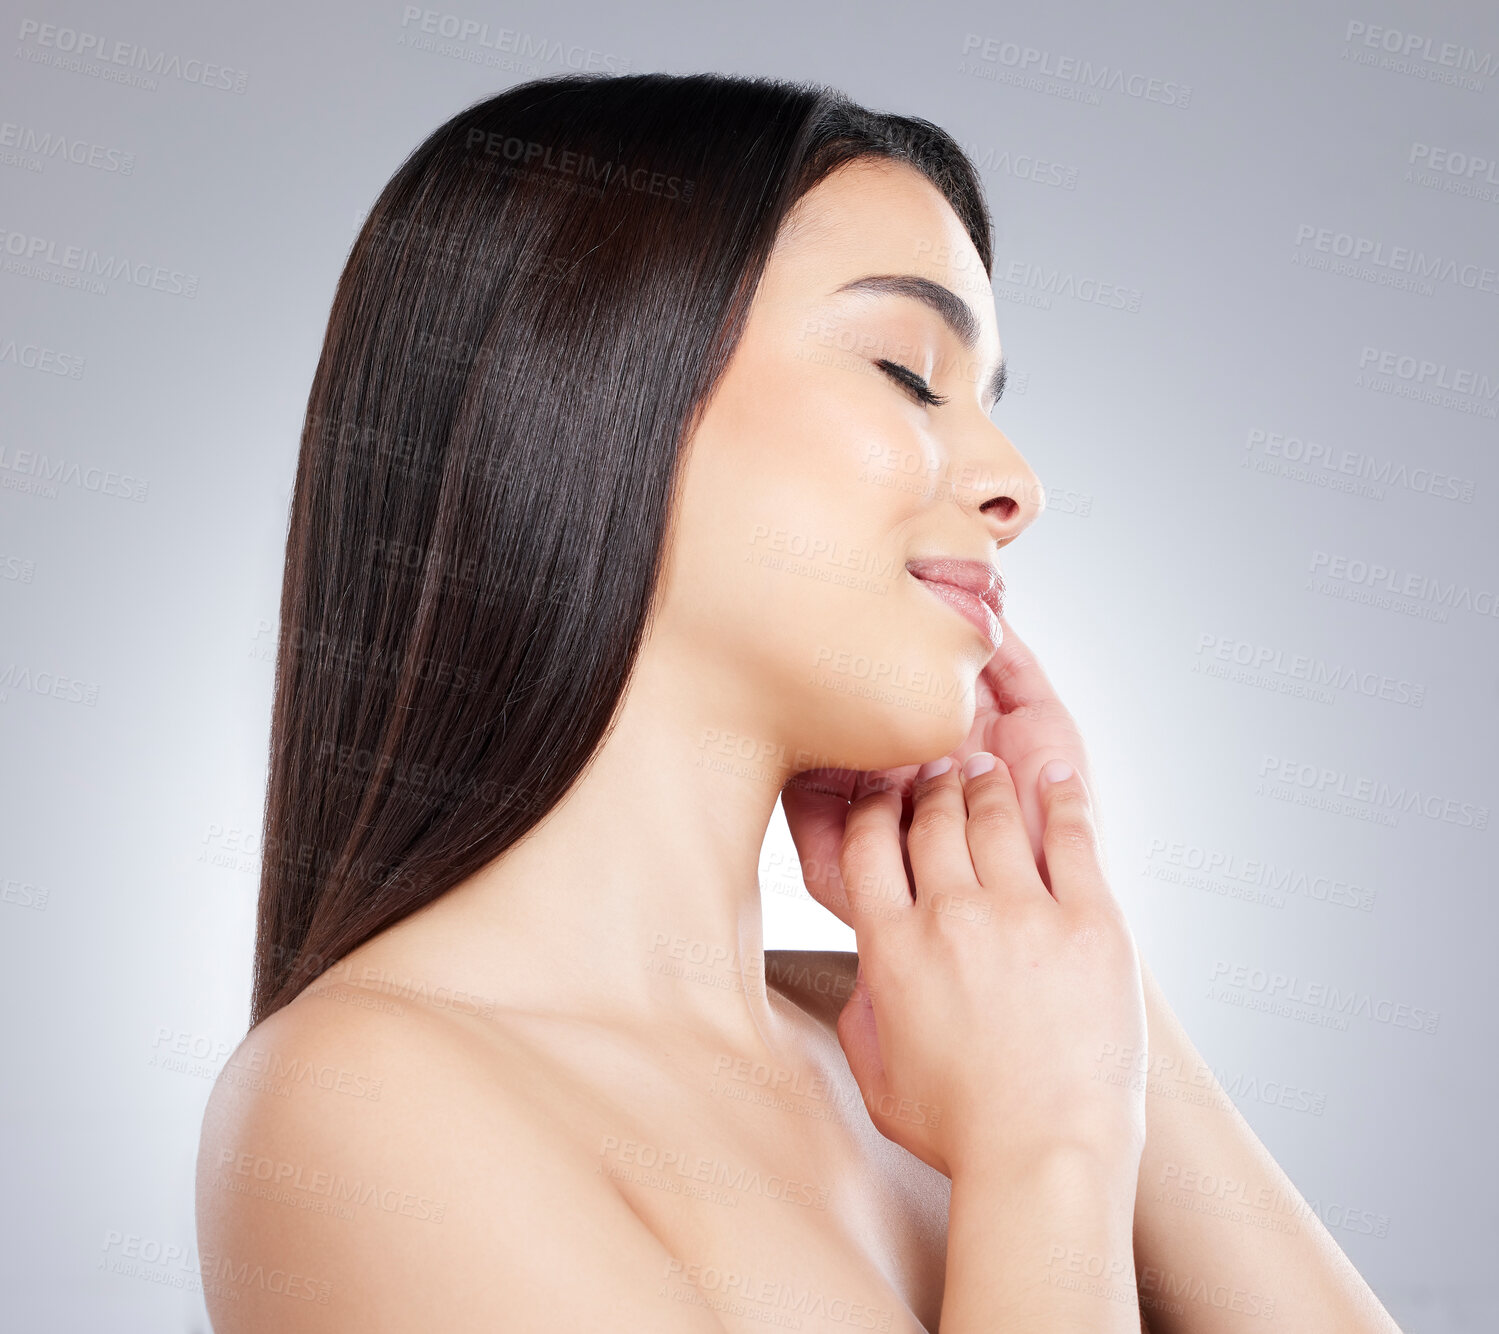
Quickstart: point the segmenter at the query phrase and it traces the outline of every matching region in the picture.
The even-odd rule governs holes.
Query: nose
[[[954,499],[965,509],[976,513],[993,535],[997,548],[1008,545],[1035,521],[1045,507],[1045,491],[1038,477],[1002,430],[987,421],[976,432],[966,454],[951,461],[956,465]]]

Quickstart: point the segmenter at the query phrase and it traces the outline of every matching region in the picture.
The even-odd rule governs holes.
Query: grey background
[[[244,1032],[278,591],[298,431],[336,280],[363,214],[407,151],[461,106],[520,80],[567,68],[765,73],[811,78],[947,127],[979,159],[998,223],[997,311],[1016,379],[997,418],[1051,488],[1052,510],[1005,557],[1013,615],[1081,720],[1095,757],[1115,879],[1143,950],[1194,1039],[1262,1138],[1407,1330],[1496,1328],[1494,893],[1495,802],[1495,446],[1499,439],[1499,166],[1499,112],[1499,11],[1490,5],[1190,6],[773,3],[742,7],[457,4],[429,12],[489,23],[489,36],[434,47],[400,5],[5,4],[0,124],[0,820],[0,971],[8,1094],[0,1103],[10,1204],[0,1275],[17,1329],[206,1330],[195,1270],[192,1175],[200,1114],[214,1074]],[[851,936],[787,882],[793,851],[778,813],[764,852],[768,945],[851,947]],[[154,77],[63,50],[79,33],[183,63]],[[1336,562],[1368,562],[1421,584],[1407,606],[1378,602]],[[69,246],[132,262],[131,275],[70,286]],[[1294,437],[1373,475],[1293,466],[1265,437]],[[1320,988],[1369,999],[1377,1017],[1338,1018],[1326,1005],[1265,1009]],[[1298,694],[1298,659],[1360,681]],[[1221,652],[1269,659],[1250,680],[1206,672]],[[1454,499],[1389,474],[1421,466],[1453,479]],[[1124,87],[1088,90],[1077,63],[1122,71]],[[1376,252],[1353,274],[1331,266],[1358,237]],[[1260,863],[1293,875],[1283,892],[1253,890]],[[1399,808],[1402,790],[1434,798],[1437,817]],[[1413,279],[1407,250],[1437,267]]]

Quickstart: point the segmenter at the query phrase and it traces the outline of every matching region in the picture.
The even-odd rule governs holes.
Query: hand
[[[1132,1184],[1145,1139],[1144,1090],[1137,1082],[1096,1079],[1104,1051],[1145,1049],[1146,1019],[1139,962],[1131,933],[1103,872],[1086,786],[1067,765],[1048,766],[1038,796],[1050,886],[1038,874],[1010,769],[998,759],[987,772],[964,778],[952,764],[934,776],[925,767],[913,787],[907,863],[900,846],[901,796],[891,788],[867,790],[849,806],[839,863],[849,917],[858,939],[859,975],[838,1023],[838,1038],[879,1131],[949,1177],[970,1173],[1003,1180],[1057,1150],[1079,1150]]]
[[[1034,858],[1044,882],[1049,883],[1042,843],[1042,817],[1036,780],[1042,767],[1053,757],[1068,761],[1091,793],[1096,789],[1081,734],[1035,657],[1004,619],[1002,644],[976,681],[976,712],[968,738],[950,754],[957,766],[980,749],[1001,757],[1014,778]],[[823,768],[796,774],[782,789],[782,806],[810,895],[846,924],[852,926],[838,867],[850,800],[876,787],[888,787],[903,796],[902,837],[910,818],[909,796],[919,764],[871,772]]]

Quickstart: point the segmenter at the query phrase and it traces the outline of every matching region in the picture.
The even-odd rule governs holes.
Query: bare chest
[[[648,1057],[582,1041],[569,1051],[552,1050],[544,1094],[560,1121],[671,1253],[657,1278],[662,1298],[711,1307],[728,1330],[774,1327],[814,1331],[922,1331],[936,1328],[945,1262],[948,1181],[880,1135],[872,1126],[848,1067],[820,1060],[783,1068],[702,1049]]]

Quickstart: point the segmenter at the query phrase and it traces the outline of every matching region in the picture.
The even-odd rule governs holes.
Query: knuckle
[[[1089,809],[1088,794],[1074,776],[1065,781],[1053,790],[1049,805],[1051,810],[1058,813],[1085,812]]]
[[[952,836],[961,830],[964,820],[950,805],[927,805],[915,810],[907,834],[908,843],[922,843]]]
[[[845,894],[851,902],[868,911],[883,907],[887,910],[901,903],[900,895],[903,891],[909,900],[909,892],[873,867],[854,862],[840,867]]]
[[[881,830],[883,826],[883,808],[887,802],[899,800],[883,793],[872,793],[857,799],[850,804],[844,826],[845,840]]]
[[[1052,851],[1057,852],[1095,854],[1096,846],[1093,828],[1087,821],[1073,818],[1067,818],[1053,823],[1046,829],[1045,846]]]
[[[1020,812],[1013,803],[999,800],[984,800],[969,808],[967,820],[969,830],[973,832],[1001,835],[1010,835],[1020,824]]]
[[[1040,950],[1047,941],[1055,940],[1055,903],[1027,894],[1002,905],[1006,933],[1023,950]]]
[[[852,832],[847,835],[840,850],[838,862],[839,872],[846,889],[852,892],[858,890],[871,873],[869,867],[879,854],[885,839],[874,830],[861,832]]]
[[[1110,895],[1085,905],[1074,905],[1067,915],[1067,928],[1071,944],[1094,952],[1105,951],[1122,952],[1133,948],[1131,933],[1123,913],[1116,901]]]
[[[845,835],[841,850],[840,859],[842,864],[859,863],[867,860],[881,849],[885,842],[885,836],[881,831],[866,827],[848,829]]]
[[[1090,849],[1094,846],[1096,835],[1091,809],[1086,794],[1080,786],[1068,782],[1065,788],[1054,793],[1048,806],[1044,839],[1048,845],[1063,848]]]

